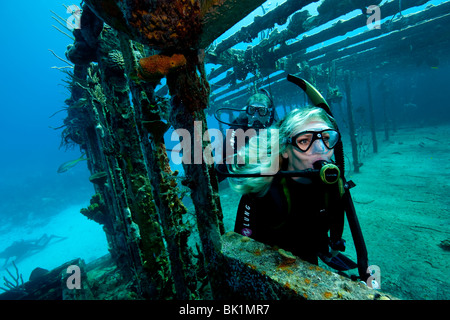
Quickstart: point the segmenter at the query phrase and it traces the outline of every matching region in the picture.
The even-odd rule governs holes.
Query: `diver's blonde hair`
[[[232,172],[238,174],[251,174],[266,173],[273,169],[274,165],[273,161],[277,161],[276,165],[280,171],[284,164],[281,155],[285,152],[288,145],[287,141],[291,137],[299,133],[306,124],[312,121],[323,121],[332,128],[337,130],[336,121],[321,108],[308,106],[290,111],[281,121],[268,129],[277,129],[278,137],[278,146],[270,142],[274,135],[264,135],[258,134],[250,139],[248,145],[242,148],[238,152],[238,157],[245,160],[245,165],[233,164],[231,166]],[[266,176],[263,177],[230,178],[229,181],[232,189],[242,194],[255,193],[259,196],[265,195],[269,189],[273,180],[273,176]],[[258,154],[266,155],[270,161],[257,161]]]

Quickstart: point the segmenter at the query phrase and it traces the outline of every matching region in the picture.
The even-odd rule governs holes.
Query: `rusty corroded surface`
[[[149,0],[142,1],[102,0],[98,1],[88,0],[87,5],[105,22],[115,29],[126,34],[132,39],[160,50],[177,51],[182,51],[189,47],[198,43],[198,36],[200,32],[200,6],[198,2],[189,0],[161,1]]]
[[[238,297],[252,299],[285,299],[332,300],[371,300],[375,299],[388,300],[393,298],[377,290],[370,289],[363,283],[354,281],[297,258],[293,261],[293,256],[281,249],[277,249],[230,231],[222,237],[223,253],[228,262],[229,267],[228,284]]]
[[[136,0],[132,1],[116,0],[86,0],[86,4],[104,21],[115,29],[128,35],[131,39],[163,51],[176,52],[182,52],[189,49],[205,48],[220,35],[264,2],[263,0],[179,0],[168,1],[162,0]]]

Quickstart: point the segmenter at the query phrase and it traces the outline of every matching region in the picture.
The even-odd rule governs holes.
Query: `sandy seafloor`
[[[361,159],[364,164],[358,173],[348,172],[346,178],[355,182],[357,186],[351,190],[358,217],[364,234],[371,264],[380,266],[381,272],[381,289],[385,292],[402,299],[450,299],[450,253],[439,246],[442,240],[450,239],[450,198],[448,194],[450,187],[450,147],[447,138],[450,134],[450,125],[437,125],[418,128],[402,128],[391,134],[389,141],[384,141],[384,132],[378,132],[378,153],[373,155],[367,143]],[[24,280],[28,280],[31,271],[37,267],[52,269],[72,259],[79,257],[89,262],[107,253],[107,242],[101,226],[81,215],[78,211],[89,204],[89,198],[85,203],[72,205],[58,215],[41,220],[32,220],[21,226],[12,229],[7,225],[0,226],[0,241],[2,248],[18,239],[37,239],[44,234],[68,237],[62,241],[52,242],[43,250],[16,263]],[[221,201],[224,214],[224,221],[227,232],[233,229],[236,210],[240,197],[230,189],[226,181],[220,184]],[[347,255],[355,259],[355,254],[348,226],[345,226],[344,237],[347,241]],[[344,136],[344,149],[347,154],[350,147]],[[4,270],[0,270],[0,277],[7,276]],[[15,272],[10,264],[9,270]],[[352,158],[348,155],[347,162]],[[0,280],[1,287],[4,280]]]
[[[108,253],[108,247],[105,234],[101,226],[94,222],[89,220],[80,213],[80,209],[89,205],[89,198],[86,203],[70,206],[59,214],[45,219],[36,219],[30,220],[22,225],[9,229],[7,225],[0,227],[0,245],[7,246],[20,239],[31,240],[39,239],[43,234],[65,237],[65,239],[52,238],[44,249],[17,261],[16,265],[25,282],[28,280],[31,273],[36,267],[38,267],[50,270],[59,266],[75,258],[81,258],[87,263],[92,261]],[[5,287],[3,279],[4,275],[11,281],[11,277],[7,274],[5,270],[0,268],[0,287]],[[16,271],[9,261],[7,266],[8,270],[15,275]],[[0,267],[4,265],[4,260],[0,258]]]

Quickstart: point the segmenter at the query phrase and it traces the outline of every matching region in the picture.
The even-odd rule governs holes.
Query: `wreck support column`
[[[375,123],[373,107],[372,93],[371,82],[372,82],[371,73],[369,73],[367,80],[368,103],[369,109],[370,124],[372,137],[373,148],[373,152],[376,153],[378,152],[378,148],[377,141]]]
[[[388,92],[386,88],[384,87],[383,86],[382,97],[382,103],[383,113],[384,125],[385,137],[385,141],[389,141],[389,129],[390,131],[389,124],[389,118],[387,112],[387,98]]]
[[[359,172],[359,168],[361,165],[358,160],[358,150],[357,146],[356,135],[354,125],[352,106],[351,92],[350,79],[350,75],[348,71],[345,74],[345,84],[346,92],[347,108],[347,112],[349,127],[349,132],[351,143],[353,160],[354,172],[357,173]]]
[[[192,191],[191,197],[195,206],[196,212],[197,224],[204,254],[206,267],[214,298],[220,298],[220,294],[224,288],[221,284],[223,280],[223,275],[220,271],[221,236],[224,232],[222,212],[218,192],[218,182],[213,165],[206,163],[203,158],[203,154],[206,145],[209,141],[209,137],[204,136],[207,126],[204,110],[208,104],[209,96],[209,85],[206,79],[202,57],[197,56],[197,52],[190,52],[185,55],[187,63],[185,67],[175,73],[167,75],[167,81],[172,99],[172,109],[170,115],[171,122],[175,129],[186,129],[190,134],[191,160],[187,163],[183,163],[186,177],[185,183]],[[198,159],[198,154],[194,155],[196,147],[201,146],[201,159]],[[199,128],[195,127],[194,122],[201,122],[201,132],[196,132]]]
[[[138,70],[138,55],[143,54],[143,46],[120,36],[121,47],[125,58],[125,64],[128,76],[128,81],[132,95],[136,122],[136,128],[141,138],[141,148],[145,161],[149,178],[151,183],[155,202],[158,208],[160,220],[167,245],[167,249],[170,261],[171,274],[173,278],[177,299],[182,300],[201,297],[196,296],[197,283],[196,274],[196,269],[192,262],[192,255],[187,243],[190,232],[189,226],[183,225],[183,216],[187,211],[178,195],[179,191],[175,177],[178,172],[172,172],[166,150],[163,136],[169,127],[162,115],[167,114],[166,106],[155,101],[154,91],[155,83],[136,81]]]
[[[124,66],[118,71],[117,63],[111,66],[111,61],[123,60],[116,31],[105,28],[101,35],[105,41],[100,42],[103,59],[99,59],[99,65],[101,69],[101,84],[107,100],[107,105],[104,120],[110,132],[115,133],[111,137],[115,152],[109,156],[113,160],[111,170],[118,178],[122,191],[114,196],[119,200],[125,230],[129,230],[127,236],[127,244],[136,253],[127,257],[136,269],[134,270],[137,283],[147,298],[154,299],[161,299],[172,297],[172,292],[169,266],[158,214],[152,193],[152,190],[140,144],[141,138],[136,129],[135,114],[129,98],[130,92],[124,73]]]

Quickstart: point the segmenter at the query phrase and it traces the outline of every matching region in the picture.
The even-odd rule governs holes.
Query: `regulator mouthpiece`
[[[326,184],[333,184],[339,181],[340,177],[340,170],[335,164],[322,160],[318,161],[313,164],[313,168],[317,170],[320,170],[319,174],[322,181]]]

